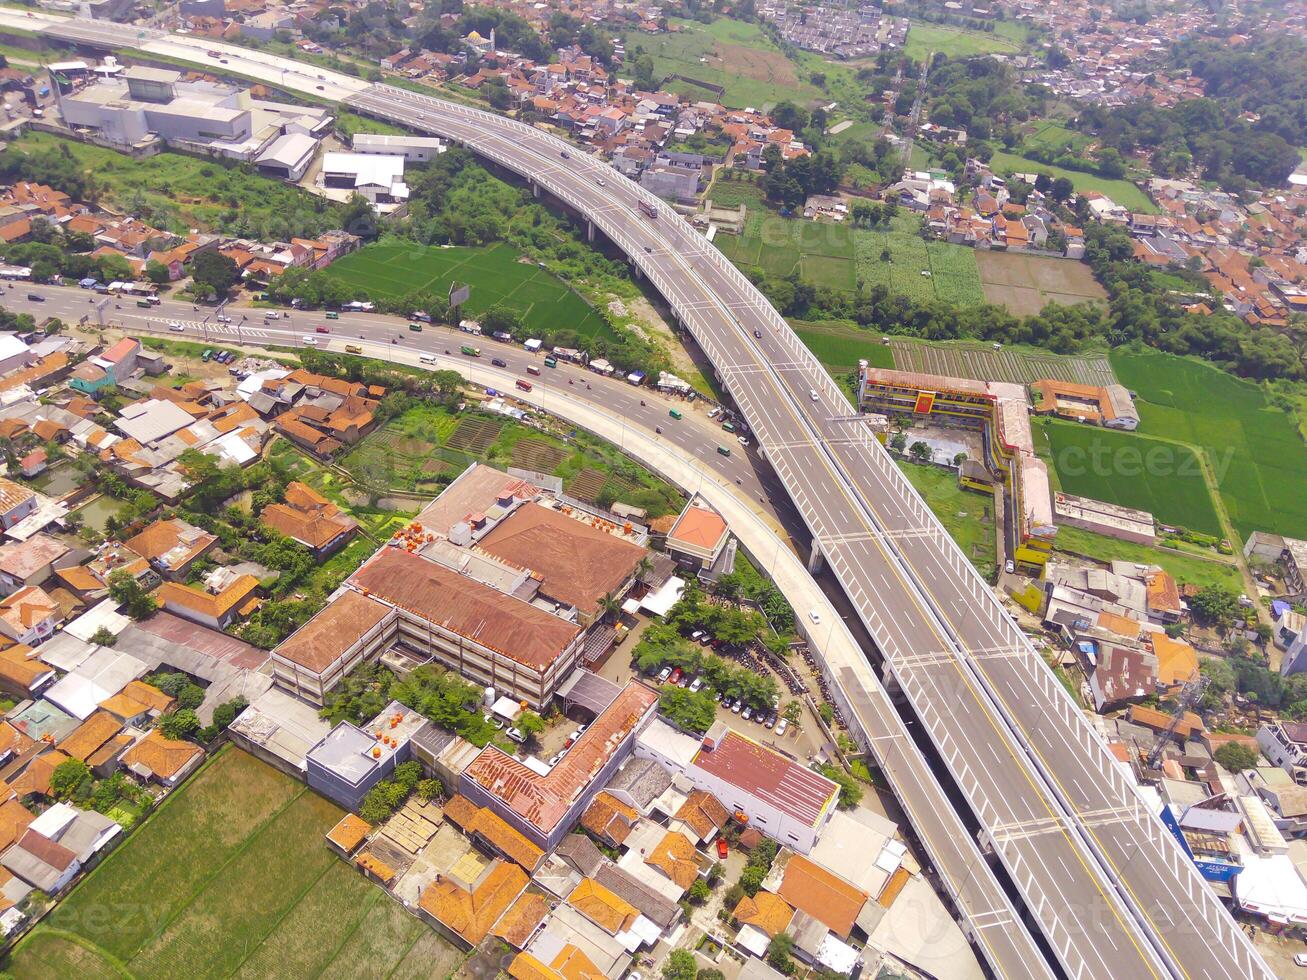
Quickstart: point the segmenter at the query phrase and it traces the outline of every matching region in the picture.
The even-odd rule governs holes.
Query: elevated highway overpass
[[[1040,657],[858,417],[848,400],[767,301],[724,257],[664,204],[573,146],[528,125],[402,89],[315,70],[275,56],[234,47],[97,22],[36,20],[4,12],[0,20],[87,44],[138,47],[206,63],[203,49],[218,48],[240,73],[280,72],[281,85],[320,99],[326,93],[363,112],[458,141],[573,208],[624,252],[662,296],[711,361],[746,419],[884,658],[885,672],[901,689],[982,827],[985,843],[1005,868],[1062,969],[1071,977],[1268,977],[1272,975]],[[931,852],[972,927],[1000,907],[984,873],[952,866]],[[840,666],[839,692],[853,716],[870,711],[878,688],[866,662]],[[999,932],[1011,934],[1011,949],[987,952],[999,973],[1022,975],[1022,931],[1014,921]],[[971,916],[963,891],[981,885],[986,896]],[[656,209],[657,219],[642,214],[641,204]]]

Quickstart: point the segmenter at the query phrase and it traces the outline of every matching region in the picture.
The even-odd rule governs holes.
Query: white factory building
[[[316,142],[331,128],[332,117],[324,108],[292,105],[253,99],[248,90],[209,81],[183,81],[180,72],[137,65],[127,68],[116,75],[80,87],[59,99],[61,116],[69,127],[88,131],[111,142],[126,146],[136,146],[159,140],[193,151],[212,153],[244,161],[255,161],[283,136],[299,135]],[[305,141],[295,141],[292,147],[282,147],[288,159],[295,150],[293,163],[300,163],[305,151]]]
[[[375,205],[382,207],[404,203],[408,198],[409,190],[403,180],[405,161],[403,156],[365,153],[328,152],[323,155],[322,178],[324,188],[353,190]]]
[[[355,153],[382,155],[402,155],[407,163],[424,163],[429,162],[445,151],[447,144],[439,138],[410,135],[395,135],[359,133],[353,136],[352,147]]]

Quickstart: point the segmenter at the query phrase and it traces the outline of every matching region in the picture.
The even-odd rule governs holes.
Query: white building
[[[424,163],[432,160],[445,151],[447,144],[439,138],[405,134],[401,135],[358,133],[353,136],[352,147],[354,153],[380,155],[402,155],[407,163]]]
[[[730,810],[747,818],[748,823],[779,843],[803,854],[811,853],[822,830],[836,809],[839,788],[835,782],[803,766],[777,751],[758,743],[718,722],[710,731],[684,774],[695,786],[712,794]]]
[[[260,173],[290,181],[298,181],[304,176],[317,153],[318,141],[309,135],[301,133],[285,133],[272,142],[255,160],[255,164]]]
[[[390,205],[402,203],[408,199],[409,191],[403,180],[405,157],[400,155],[386,155],[366,153],[327,152],[323,156],[322,177],[324,187],[353,190],[375,205]]]

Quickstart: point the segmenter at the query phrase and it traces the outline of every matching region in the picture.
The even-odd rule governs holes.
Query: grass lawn
[[[383,927],[387,942],[369,950],[369,972],[380,977],[405,960],[414,944],[433,932],[415,918],[401,912],[387,896],[331,853],[322,838],[344,812],[297,781],[237,749],[227,748],[172,796],[144,826],[86,878],[11,954],[5,969],[21,977],[185,976],[195,978],[239,976],[297,977],[357,971],[361,945]],[[442,942],[452,969],[458,954]]]
[[[1200,587],[1215,585],[1242,593],[1244,586],[1242,577],[1236,565],[1223,561],[1210,561],[1194,556],[1179,554],[1167,548],[1151,547],[1068,526],[1060,526],[1057,533],[1055,549],[1105,561],[1122,561],[1159,565],[1182,583],[1191,583]]]
[[[879,335],[847,321],[792,321],[792,326],[802,341],[833,375],[845,374],[855,369],[860,359],[866,359],[872,366],[893,369],[895,365],[892,348],[881,343]]]
[[[1025,173],[1043,173],[1055,178],[1064,177],[1070,179],[1077,192],[1098,191],[1108,196],[1116,203],[1134,211],[1152,214],[1158,210],[1141,189],[1128,181],[1103,178],[1086,172],[1066,169],[1046,164],[1015,154],[1002,151],[995,151],[990,161],[991,168],[998,174]]]
[[[503,417],[473,412],[456,414],[442,407],[419,405],[388,421],[386,425],[361,441],[338,462],[366,486],[435,494],[473,462],[486,462],[501,468],[512,466],[560,477],[567,487],[580,477],[583,486],[593,489],[594,495],[574,494],[592,500],[603,490],[623,501],[646,509],[652,518],[679,511],[683,501],[676,490],[606,444],[580,437],[566,440]]]
[[[1221,526],[1197,457],[1188,447],[1135,432],[1126,432],[1042,418],[1034,426],[1037,451],[1047,456],[1059,487],[1065,492],[1151,512],[1160,522],[1221,536]]]
[[[996,531],[991,497],[962,489],[958,486],[956,472],[943,467],[906,461],[899,458],[899,466],[965,554],[983,576],[991,580],[996,572]]]
[[[905,54],[920,62],[933,52],[941,52],[951,59],[961,59],[983,54],[998,52],[1006,53],[1020,51],[1020,44],[1009,38],[1000,35],[997,30],[993,34],[913,21],[910,25],[905,45]]]
[[[1122,384],[1136,392],[1142,432],[1175,439],[1202,447],[1215,474],[1221,497],[1237,532],[1245,538],[1256,529],[1297,537],[1307,537],[1307,448],[1294,417],[1269,405],[1260,386],[1237,378],[1205,362],[1161,353],[1119,348],[1111,353],[1111,362]]]
[[[269,240],[309,235],[337,226],[331,203],[281,181],[266,178],[242,168],[167,151],[142,161],[104,148],[31,131],[11,144],[27,152],[66,148],[84,170],[91,173],[104,191],[101,202],[116,210],[135,214],[159,227],[180,233],[197,227],[203,231],[230,230]]]
[[[452,281],[471,285],[471,296],[462,309],[473,316],[497,304],[517,309],[527,327],[541,330],[568,326],[584,336],[615,337],[606,321],[584,299],[553,274],[533,263],[523,261],[512,247],[501,243],[486,247],[429,247],[398,240],[372,244],[329,265],[327,274],[367,293],[370,298],[395,298],[414,293],[447,294]]]
[[[1055,153],[1069,150],[1080,150],[1090,142],[1090,138],[1055,122],[1045,122],[1031,135],[1024,140],[1025,148],[1037,148]]]
[[[808,64],[788,58],[757,25],[724,18],[707,24],[670,17],[671,32],[652,36],[637,32],[628,33],[625,44],[629,55],[637,45],[653,57],[655,79],[676,75],[725,87],[719,100],[714,91],[681,79],[668,79],[661,87],[694,99],[710,98],[730,108],[768,108],[781,101],[791,100],[801,104],[822,97],[823,92],[810,82]],[[842,69],[833,65],[828,72],[825,62],[820,62],[828,76]]]

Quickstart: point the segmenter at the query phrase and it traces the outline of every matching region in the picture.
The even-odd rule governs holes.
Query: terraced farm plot
[[[1048,459],[1056,484],[1068,493],[1149,511],[1161,522],[1220,536],[1221,527],[1199,460],[1188,447],[1133,432],[1125,432],[1041,418],[1034,426],[1037,451]]]
[[[1141,417],[1140,431],[1182,441],[1200,447],[1210,463],[1223,503],[1238,534],[1245,538],[1255,529],[1296,537],[1307,537],[1307,447],[1291,416],[1269,405],[1261,388],[1201,361],[1148,351],[1119,348],[1111,353],[1111,362],[1122,384],[1137,393],[1136,405]]]
[[[566,487],[566,492],[573,497],[593,503],[600,495],[605,485],[608,481],[608,476],[601,471],[587,468],[580,471]]]
[[[1014,252],[976,250],[975,258],[986,301],[1006,307],[1012,313],[1023,316],[1037,314],[1049,303],[1073,305],[1093,300],[1106,300],[1106,291],[1094,278],[1088,265],[1079,261]]]
[[[321,838],[344,812],[297,781],[239,750],[228,748],[176,793],[147,822],[71,892],[52,913],[18,944],[4,967],[17,977],[263,977],[292,978],[359,974],[359,953],[366,945],[369,975],[383,976],[406,961],[417,944],[426,940],[428,952],[454,970],[462,956],[331,852]]]
[[[481,454],[488,450],[498,437],[502,428],[502,424],[491,419],[470,418],[461,420],[447,442],[447,446],[452,449],[463,451],[472,454]]]
[[[511,455],[513,465],[519,468],[532,470],[541,473],[550,473],[568,458],[568,454],[558,447],[541,439],[525,438],[515,443]]]
[[[1088,385],[1104,386],[1116,383],[1116,377],[1106,354],[1059,355],[1032,348],[1005,346],[996,351],[992,344],[972,341],[948,341],[934,342],[891,337],[894,363],[902,370],[977,380],[1029,384],[1044,378]]]
[[[427,247],[408,242],[390,240],[367,246],[334,262],[325,272],[374,299],[397,298],[421,292],[445,297],[452,281],[471,285],[471,297],[462,309],[473,316],[497,304],[517,310],[529,329],[567,328],[585,336],[615,337],[606,320],[564,282],[532,262],[525,262],[511,246],[500,244],[484,247]]]

